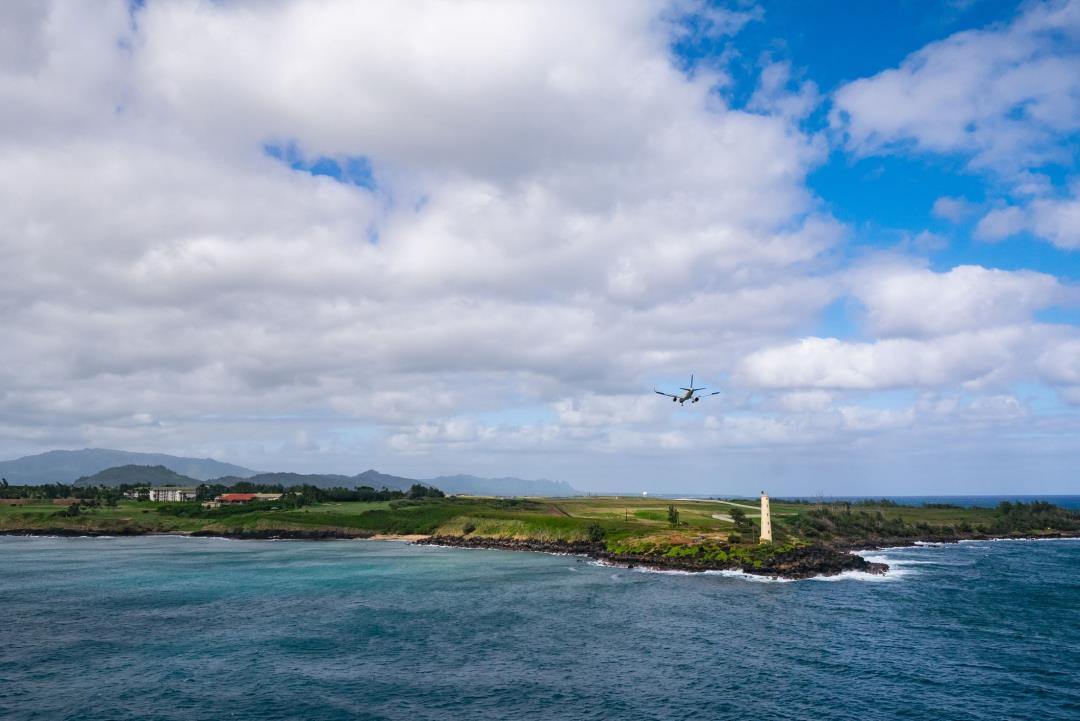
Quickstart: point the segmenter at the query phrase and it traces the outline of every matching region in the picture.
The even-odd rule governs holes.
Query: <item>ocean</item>
[[[879,495],[869,496],[787,496],[779,494],[772,497],[773,502],[782,502],[786,500],[840,502],[876,501],[882,499],[894,502],[900,505],[919,506],[926,504],[949,504],[966,507],[993,508],[1003,501],[1030,503],[1034,501],[1045,501],[1065,508],[1080,509],[1080,495],[1031,494],[1027,495],[973,495],[899,496]],[[718,497],[723,498],[733,498],[733,496],[716,496],[672,494],[672,498],[688,498],[701,499]],[[757,496],[746,498],[749,502],[758,500]],[[658,497],[670,497],[664,495]]]
[[[378,541],[243,541],[159,536],[131,538],[0,537],[0,610],[0,718],[10,720],[381,719],[614,719],[897,719],[939,721],[1027,719],[1076,721],[1080,712],[1080,541],[992,541],[878,551],[868,554],[894,567],[884,578],[854,574],[830,580],[768,581],[727,573],[659,573],[607,567],[577,557],[425,547]]]

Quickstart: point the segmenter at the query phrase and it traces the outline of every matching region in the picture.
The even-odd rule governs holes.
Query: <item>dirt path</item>
[[[749,509],[757,511],[760,511],[760,507],[756,505],[750,505],[741,503],[737,503],[728,501],[716,501],[716,502],[738,507]]]

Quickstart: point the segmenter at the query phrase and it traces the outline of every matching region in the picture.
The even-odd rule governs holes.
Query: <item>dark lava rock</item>
[[[803,547],[775,556],[764,565],[758,568],[735,561],[717,561],[688,557],[669,557],[661,555],[629,554],[616,555],[607,551],[604,543],[481,538],[444,536],[429,538],[416,543],[467,548],[494,549],[582,555],[627,568],[641,567],[657,570],[673,570],[699,572],[710,570],[738,570],[759,575],[796,579],[834,575],[847,571],[861,571],[883,575],[889,567],[885,564],[868,562],[864,558],[841,550],[820,546]]]
[[[875,574],[884,574],[888,569],[887,564],[870,562],[858,555],[822,546],[809,546],[794,549],[771,558],[759,568],[743,568],[746,572],[761,575],[798,579],[810,578],[816,576],[832,576],[847,571],[860,571]]]

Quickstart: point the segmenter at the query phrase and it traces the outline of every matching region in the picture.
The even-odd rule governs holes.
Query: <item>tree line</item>
[[[323,488],[306,484],[287,487],[279,484],[259,484],[246,481],[241,481],[231,484],[203,483],[196,486],[196,500],[207,501],[227,493],[283,493],[282,502],[294,506],[305,505],[313,503],[359,501],[368,502],[404,499],[443,498],[446,493],[436,488],[417,483],[413,485],[406,491],[360,486],[351,489],[342,487]],[[6,479],[0,479],[0,499],[11,499],[51,500],[61,498],[76,498],[88,505],[114,505],[128,494],[138,495],[149,488],[143,484],[122,484],[116,487],[102,486],[86,486],[57,483],[34,485],[10,485]]]

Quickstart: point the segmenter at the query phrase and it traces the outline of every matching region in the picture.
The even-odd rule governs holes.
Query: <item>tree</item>
[[[588,540],[595,543],[602,541],[606,534],[605,530],[598,522],[594,521],[585,527],[585,533]]]
[[[431,498],[440,498],[446,496],[443,492],[436,488],[417,483],[411,486],[407,494],[410,499]]]
[[[669,523],[673,526],[677,526],[679,523],[679,512],[675,505],[669,505],[668,510],[668,519]]]
[[[754,524],[746,515],[744,510],[734,505],[729,514],[739,533],[744,534],[753,535],[754,528]]]

